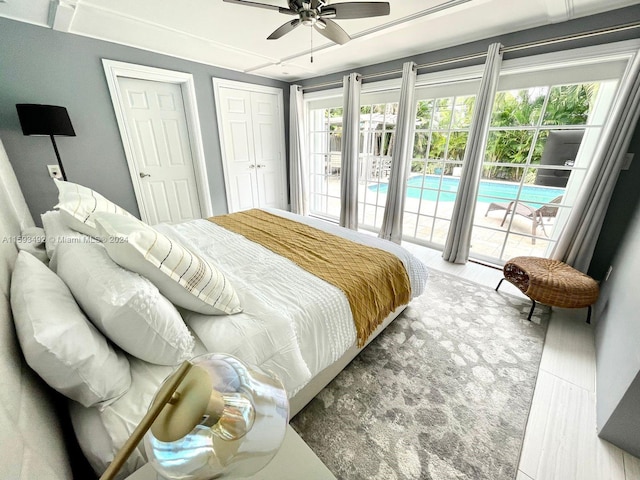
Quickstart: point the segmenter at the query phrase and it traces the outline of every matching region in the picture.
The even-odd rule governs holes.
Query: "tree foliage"
[[[511,92],[501,92],[496,95],[491,123],[492,129],[488,141],[485,161],[494,164],[527,164],[539,164],[541,159],[549,129],[543,127],[585,125],[597,90],[598,84],[576,84],[546,88],[518,90],[515,94]],[[484,168],[483,177],[488,178],[496,178],[518,182],[526,169],[500,165],[491,165]],[[538,131],[537,139],[534,144],[535,133],[539,125],[544,128]],[[534,177],[536,172],[530,171],[527,177]],[[545,107],[545,99],[548,95],[548,99]]]
[[[497,178],[514,181],[519,180],[525,168],[493,164],[514,164],[539,163],[550,127],[585,125],[598,89],[598,84],[576,84],[561,86],[536,88],[499,92],[495,98],[485,159],[490,165],[485,167],[483,174],[484,178]],[[450,173],[456,162],[463,161],[475,96],[420,100],[417,105],[416,124],[412,168],[413,172],[438,173]]]
[[[513,91],[498,92],[494,101],[490,132],[486,149],[483,177],[519,181],[528,163],[535,164],[540,162],[548,131],[555,127],[585,125],[598,89],[598,84],[575,84],[551,87],[538,87]],[[415,172],[452,174],[454,166],[462,166],[475,102],[475,95],[422,100],[417,102],[415,132],[411,170]],[[398,103],[383,104],[363,105],[361,109],[361,128],[368,128],[373,155],[391,155]],[[328,129],[332,138],[331,149],[339,149],[342,133],[342,108],[326,109]]]

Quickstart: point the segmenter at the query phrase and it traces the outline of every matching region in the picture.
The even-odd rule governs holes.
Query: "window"
[[[630,55],[637,50],[637,41],[535,56],[503,62],[491,119],[476,201],[471,243],[471,256],[499,264],[511,257],[522,255],[548,256],[558,239],[579,194]],[[411,162],[403,215],[403,239],[439,248],[444,245],[451,226],[453,207],[457,194],[482,70],[481,66],[418,76],[416,84],[416,113]],[[360,226],[377,232],[382,223],[395,140],[400,79],[363,85],[361,98],[358,207]],[[338,220],[340,209],[340,146],[342,131],[342,88],[334,91],[305,95],[309,115],[311,195],[311,213]]]
[[[458,96],[420,100],[417,104],[416,127],[410,177],[408,181],[404,220],[404,236],[440,245],[444,244],[451,219],[453,203],[457,194],[459,176],[462,168],[475,96],[471,95]]]
[[[359,211],[359,225],[379,232],[383,220],[386,197],[385,195],[391,169],[392,155],[395,139],[395,129],[397,124],[398,110],[398,102],[385,103],[361,105],[360,130],[359,181],[358,203]]]
[[[340,178],[342,127],[342,107],[329,108],[321,107],[310,109],[308,117],[309,133],[309,140],[310,212],[319,216],[335,220],[339,219],[340,213]]]
[[[381,82],[362,89],[361,101],[358,180],[358,220],[361,227],[376,231],[380,228],[384,212],[386,187],[389,177],[398,111],[399,89],[395,80],[389,89],[389,82]],[[306,97],[309,138],[310,214],[335,221],[339,220],[340,214],[341,145],[342,139],[342,89],[325,93],[326,97],[314,98],[313,94]]]
[[[524,255],[545,257],[549,255],[572,209],[591,161],[607,115],[613,101],[625,63],[609,59],[592,63],[581,60],[579,64],[532,66],[519,73],[510,73],[508,67],[504,68],[494,103],[476,206],[471,242],[471,255],[476,258],[500,264],[512,257]]]
[[[479,79],[480,71],[477,67],[428,76],[421,76],[418,80],[414,143],[403,218],[403,238],[438,248],[444,245],[451,221],[453,207],[458,191],[458,185],[464,158]]]

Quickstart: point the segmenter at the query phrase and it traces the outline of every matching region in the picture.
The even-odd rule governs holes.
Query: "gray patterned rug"
[[[291,425],[338,479],[511,480],[516,476],[521,445],[532,398],[549,315],[548,307],[537,307],[532,322],[525,320],[531,302],[452,276],[431,270],[426,292],[412,302],[408,308],[342,372],[292,420]]]

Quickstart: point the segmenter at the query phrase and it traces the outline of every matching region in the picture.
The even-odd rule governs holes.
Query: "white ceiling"
[[[0,16],[72,33],[105,40],[234,70],[290,81],[336,72],[456,45],[497,35],[581,17],[639,3],[638,0],[389,0],[392,12],[389,16],[366,19],[337,21],[354,39],[342,46],[333,44],[313,31],[314,62],[310,63],[311,28],[302,26],[278,40],[265,40],[270,33],[292,18],[275,11],[210,0],[0,0]],[[261,3],[287,7],[287,0],[252,0]]]

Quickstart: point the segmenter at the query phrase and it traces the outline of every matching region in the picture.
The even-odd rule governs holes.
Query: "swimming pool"
[[[423,175],[417,175],[409,178],[407,184],[407,198],[421,198],[430,201],[438,200],[438,186],[441,190],[439,200],[446,202],[454,202],[460,178],[435,175],[425,175],[423,184]],[[478,201],[485,203],[515,199],[519,188],[519,184],[505,182],[482,180],[480,184]],[[547,203],[564,193],[564,189],[531,185],[523,185],[520,200],[538,208],[542,204]],[[368,186],[370,191],[375,192],[386,193],[388,188],[387,184]]]

